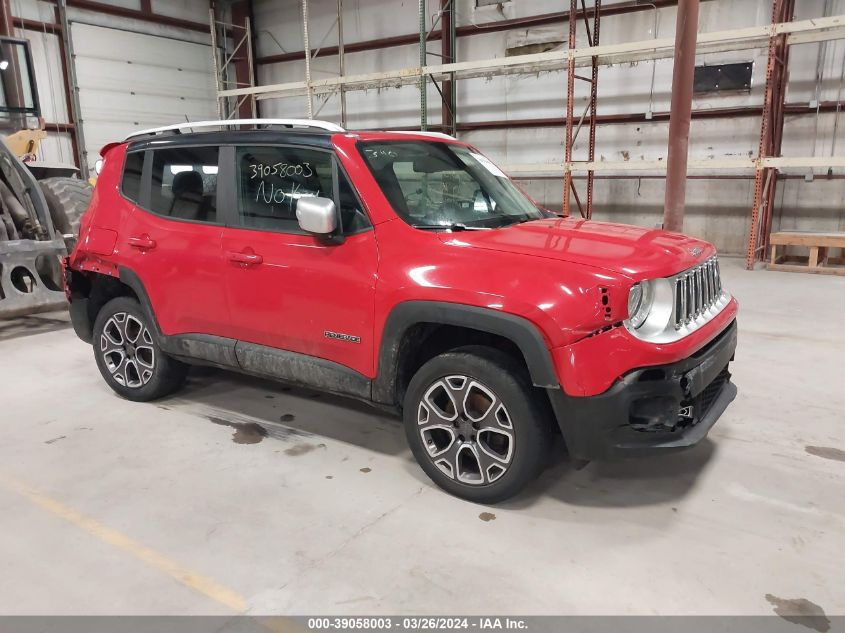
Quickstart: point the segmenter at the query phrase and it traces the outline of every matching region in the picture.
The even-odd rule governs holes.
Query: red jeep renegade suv
[[[252,130],[230,129],[219,121],[149,130],[104,148],[101,173],[75,249],[65,263],[65,282],[76,334],[93,347],[97,366],[110,387],[126,398],[145,402],[178,389],[190,364],[205,364],[273,378],[356,398],[401,412],[412,452],[430,478],[447,491],[470,500],[490,503],[512,496],[542,471],[552,434],[560,431],[571,457],[587,460],[690,446],[702,440],[736,394],[728,369],[737,344],[736,301],[723,289],[714,246],[691,237],[638,227],[560,218],[540,208],[474,147],[438,133],[348,132],[329,122],[261,119]]]

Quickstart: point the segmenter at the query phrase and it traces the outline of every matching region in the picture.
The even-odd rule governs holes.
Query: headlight
[[[95,163],[94,169],[96,174],[99,175],[101,171],[104,164],[104,160],[100,157]]]
[[[674,310],[673,282],[668,279],[660,278],[641,282],[633,286],[629,294],[629,316],[624,326],[638,338],[645,340],[656,340],[662,337],[667,328],[674,330],[671,326],[671,321]]]
[[[716,256],[673,276],[643,281],[632,286],[628,298],[628,317],[623,321],[624,326],[635,338],[652,343],[671,343],[681,339],[706,324],[730,304],[731,296],[722,288]]]
[[[653,281],[646,281],[634,285],[629,292],[628,305],[628,319],[633,329],[638,329],[644,324],[650,313],[653,305],[654,296]]]

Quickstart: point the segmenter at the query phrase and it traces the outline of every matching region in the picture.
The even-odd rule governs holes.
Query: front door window
[[[335,160],[331,152],[300,148],[272,146],[241,147],[237,150],[238,198],[238,224],[244,227],[293,233],[300,232],[296,216],[297,200],[306,197],[322,197],[334,199],[340,210],[340,217],[345,235],[355,233],[371,226],[355,193],[341,169],[337,170],[338,188],[334,187]]]

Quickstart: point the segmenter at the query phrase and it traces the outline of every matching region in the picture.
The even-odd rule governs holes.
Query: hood
[[[469,231],[458,233],[441,233],[440,238],[445,242],[487,250],[520,254],[591,266],[624,275],[635,281],[672,275],[687,269],[715,254],[715,248],[707,242],[680,234],[628,225],[560,218],[534,221],[487,231]]]

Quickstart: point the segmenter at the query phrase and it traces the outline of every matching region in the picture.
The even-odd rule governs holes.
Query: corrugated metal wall
[[[100,148],[107,143],[122,139],[130,132],[175,122],[216,118],[215,91],[210,46],[181,41],[175,39],[73,22],[72,27],[80,101],[88,165],[96,160]]]

